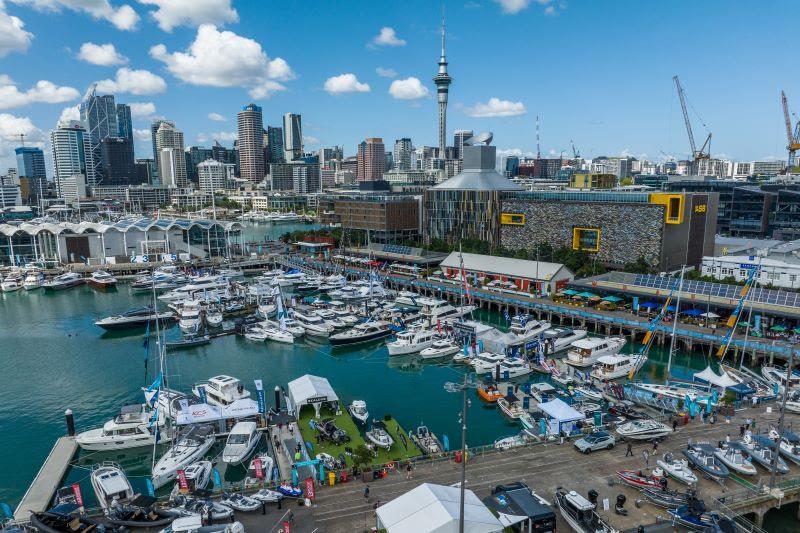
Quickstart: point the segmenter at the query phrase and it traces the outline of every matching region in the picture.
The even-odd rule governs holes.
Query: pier
[[[56,442],[33,481],[20,502],[14,514],[15,521],[28,521],[31,512],[43,512],[50,507],[53,497],[77,450],[78,446],[74,436],[62,436]]]

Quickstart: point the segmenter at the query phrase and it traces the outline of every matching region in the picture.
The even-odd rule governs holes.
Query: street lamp
[[[466,418],[467,412],[470,402],[467,396],[467,389],[476,389],[480,384],[474,381],[468,379],[468,374],[464,373],[463,383],[446,382],[444,386],[445,390],[452,393],[462,392],[462,410],[459,419],[461,426],[461,465],[460,499],[459,522],[459,533],[464,533],[465,494],[467,450],[466,439],[466,429],[467,431]]]

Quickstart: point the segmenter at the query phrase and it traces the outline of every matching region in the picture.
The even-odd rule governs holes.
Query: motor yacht
[[[476,373],[481,374],[489,372],[494,372],[496,366],[500,365],[506,358],[506,355],[501,353],[487,352],[483,352],[472,358],[472,365]]]
[[[602,338],[586,338],[573,342],[565,360],[566,363],[572,366],[582,368],[589,367],[595,364],[601,356],[613,355],[617,354],[623,348],[627,340],[623,337],[604,337]]]
[[[281,330],[280,327],[264,324],[259,324],[254,326],[245,333],[245,337],[250,340],[263,341],[269,340],[286,344],[293,344],[295,340],[295,336],[288,330]]]
[[[394,439],[389,434],[383,422],[374,421],[372,427],[364,433],[365,435],[372,444],[382,449],[390,450],[394,443]]]
[[[335,333],[329,337],[332,346],[341,346],[357,344],[369,342],[388,337],[392,333],[386,322],[380,321],[372,321],[357,324],[352,328],[339,333]]]
[[[720,480],[729,476],[730,473],[726,465],[721,462],[715,454],[715,448],[707,443],[697,443],[688,445],[682,452],[690,463],[705,474],[713,479]]]
[[[395,340],[387,342],[387,348],[390,356],[405,355],[420,352],[426,348],[432,346],[437,337],[436,331],[420,326],[400,332],[395,335]]]
[[[44,282],[41,286],[47,291],[57,291],[64,290],[84,284],[84,278],[78,274],[73,272],[69,272]]]
[[[434,340],[431,346],[420,351],[421,358],[425,360],[434,359],[438,359],[457,354],[461,351],[461,347],[457,344],[447,339],[440,339],[438,340]]]
[[[536,400],[536,403],[544,403],[552,399],[557,393],[557,389],[553,386],[546,382],[530,383],[530,396]]]
[[[25,277],[22,285],[25,290],[28,291],[37,289],[41,287],[45,280],[45,277],[43,272],[37,269],[33,269],[28,271]]]
[[[77,444],[83,449],[97,451],[109,451],[151,446],[155,443],[155,424],[151,424],[153,413],[146,404],[136,404],[122,407],[119,413],[112,419],[106,422],[103,427],[89,430],[77,434],[75,439]],[[164,427],[166,416],[160,411],[157,422],[160,428],[159,442],[167,442],[171,440],[169,432]]]
[[[633,440],[650,440],[664,437],[673,432],[672,427],[652,419],[645,419],[641,420],[635,420],[627,422],[617,427],[616,432],[623,438]]]
[[[688,397],[691,401],[695,402],[699,405],[704,405],[708,402],[710,398],[709,394],[690,387],[680,386],[672,384],[660,384],[636,382],[633,386],[654,396],[658,397],[669,398],[675,400],[683,401]]]
[[[94,490],[97,501],[102,509],[106,511],[119,504],[123,504],[128,502],[134,497],[134,493],[130,483],[122,469],[117,465],[113,463],[103,463],[92,470],[90,477],[91,484]]]
[[[206,460],[202,460],[188,466],[184,471],[184,475],[188,493],[193,493],[206,489],[210,481],[213,465],[211,461]],[[181,493],[180,484],[178,481],[174,486],[170,494],[170,499],[173,500]]]
[[[257,430],[257,426],[255,422],[238,422],[233,427],[228,435],[225,447],[222,453],[222,461],[229,464],[238,464],[244,462],[252,454],[259,442],[262,434]]]
[[[345,286],[347,284],[347,280],[344,276],[340,275],[331,275],[323,278],[322,283],[319,287],[321,291],[326,292],[338,289]]]
[[[144,327],[149,323],[153,324],[157,319],[163,322],[174,319],[175,316],[173,312],[167,310],[161,311],[157,314],[154,312],[152,307],[144,307],[131,310],[121,314],[103,318],[95,322],[95,325],[107,330],[112,331]]]
[[[271,481],[273,476],[274,460],[267,452],[263,452],[256,455],[250,460],[244,482],[246,486],[264,482],[268,483]]]
[[[257,315],[262,318],[266,319],[274,316],[277,311],[277,305],[273,299],[266,298],[258,299],[257,310]]]
[[[361,400],[354,400],[348,407],[348,411],[354,419],[362,424],[366,424],[369,419],[369,413],[367,409],[367,405],[365,401]]]
[[[335,330],[342,329],[346,327],[351,324],[346,323],[339,318],[334,312],[326,308],[319,308],[315,310],[317,315],[324,320],[327,325],[331,327]]]
[[[422,297],[416,300],[420,306],[420,316],[432,325],[440,321],[443,323],[448,323],[454,320],[470,313],[477,308],[473,305],[466,305],[455,307],[445,300],[432,298]]]
[[[87,280],[88,284],[94,288],[101,291],[108,290],[115,288],[117,283],[117,278],[109,273],[102,270],[98,270],[93,272]]]
[[[201,319],[201,313],[203,310],[203,303],[199,300],[193,299],[183,300],[183,305],[181,306],[178,314],[179,320],[179,327],[184,332],[196,332],[200,329]]]
[[[549,322],[536,320],[531,318],[527,315],[516,315],[511,320],[508,332],[509,336],[515,341],[508,344],[525,344],[540,337],[544,332],[550,329],[551,325]]]
[[[787,387],[787,369],[785,368],[769,365],[761,366],[761,373],[764,378],[771,383],[779,385],[781,387]],[[788,378],[788,387],[791,389],[796,388],[800,388],[800,373],[799,375],[795,369]]]
[[[499,368],[495,369],[494,373],[499,373],[501,379],[511,379],[524,376],[529,374],[533,371],[530,364],[518,358],[506,358],[500,363]]]
[[[173,445],[158,461],[155,465],[152,472],[152,482],[156,489],[175,479],[178,471],[199,460],[214,444],[215,438],[209,427],[194,427],[185,434],[177,439]]]
[[[141,276],[137,278],[131,283],[130,287],[133,292],[149,292],[153,291],[160,292],[171,290],[176,288],[180,285],[184,284],[188,282],[188,278],[182,272],[162,271],[158,268],[152,275],[146,276]]]
[[[226,375],[219,375],[209,379],[208,381],[200,382],[193,385],[192,390],[193,394],[198,398],[205,396],[205,403],[220,407],[224,407],[230,405],[238,400],[250,398],[250,392],[245,389],[242,381],[233,377]],[[201,388],[204,388],[201,394]]]
[[[213,327],[220,327],[224,321],[224,317],[222,312],[219,306],[215,305],[207,306],[206,313],[206,322],[208,326]]]
[[[274,285],[282,287],[289,287],[303,282],[306,278],[306,274],[296,269],[292,269],[282,274],[277,276],[270,282]]]
[[[723,443],[714,450],[714,455],[725,465],[731,470],[739,474],[748,475],[755,475],[757,471],[744,447],[738,446],[734,443],[728,445]]]
[[[642,367],[647,357],[643,354],[636,354],[626,355],[619,354],[608,356],[600,356],[590,373],[591,377],[601,381],[607,381],[625,377]]]
[[[14,292],[23,288],[25,277],[24,273],[19,270],[12,270],[2,281],[0,284],[0,289],[4,292]]]
[[[510,400],[506,398],[501,398],[497,400],[497,404],[503,414],[513,419],[517,419],[521,417],[524,413],[523,409],[516,400]]]
[[[344,307],[339,308],[333,307],[331,302],[331,308],[328,310],[335,315],[337,319],[341,321],[346,327],[355,325],[359,319],[350,311]]]
[[[569,348],[573,342],[583,339],[587,336],[587,331],[582,329],[575,329],[558,327],[546,330],[542,335],[545,342],[549,342],[550,350],[548,354],[556,353]]]
[[[562,517],[569,525],[572,530],[577,533],[617,533],[619,532],[597,514],[595,505],[574,491],[567,491],[559,487],[555,493],[556,505]]]
[[[297,338],[304,336],[306,332],[305,328],[298,322],[292,318],[282,317],[276,320],[266,320],[262,322],[263,326],[283,331],[287,331]]]
[[[210,275],[192,278],[190,283],[176,288],[171,291],[159,296],[159,300],[172,303],[179,302],[192,298],[199,294],[204,294],[212,296],[225,292],[229,286],[229,281],[225,276]]]
[[[316,314],[314,309],[307,307],[298,307],[294,312],[293,317],[305,330],[307,335],[319,337],[329,337],[334,331],[333,327],[326,323],[326,321]]]

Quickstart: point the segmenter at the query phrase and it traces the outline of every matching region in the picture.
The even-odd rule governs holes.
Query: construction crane
[[[579,152],[576,148],[573,140],[571,139],[570,141],[573,154],[573,159],[577,160],[578,158],[579,160],[580,156]]]
[[[685,92],[680,83],[680,80],[676,74],[673,78],[676,86],[680,102],[692,153],[692,157],[695,162],[705,159],[710,159],[710,143],[712,135],[710,132],[699,150],[697,150],[693,132],[686,104]]]
[[[785,124],[788,143],[787,145],[788,155],[787,173],[791,173],[796,166],[796,151],[800,149],[800,120],[795,123],[794,130],[792,128],[792,123],[787,98],[784,91],[781,91],[781,98]]]
[[[537,154],[536,158],[541,160],[540,143],[540,137],[539,133],[540,129],[539,115],[537,115],[536,118],[536,136]]]

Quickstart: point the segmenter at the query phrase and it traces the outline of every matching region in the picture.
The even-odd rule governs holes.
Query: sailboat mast
[[[682,265],[681,267],[678,291],[673,319],[673,325],[668,358],[667,377],[669,377],[671,370],[672,359],[675,348],[677,324],[684,277],[685,265]]]

